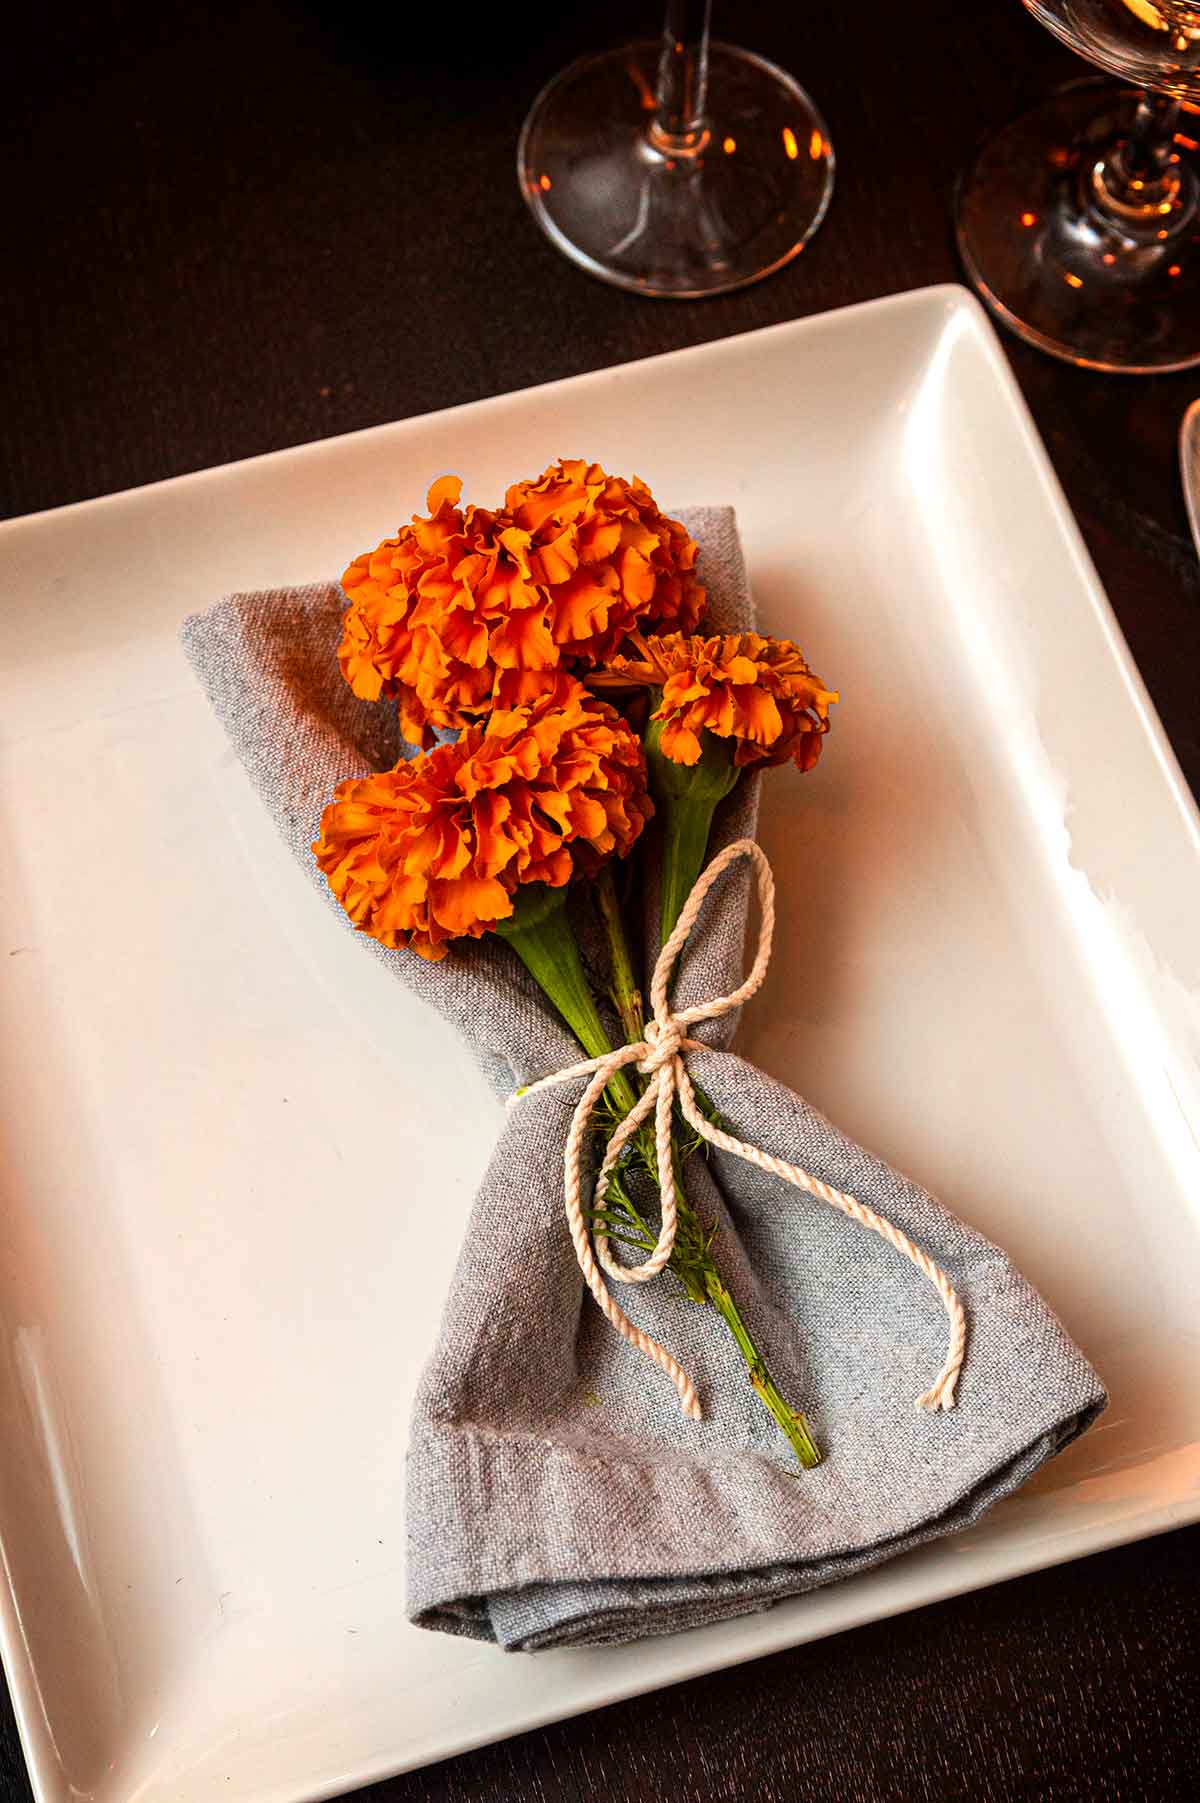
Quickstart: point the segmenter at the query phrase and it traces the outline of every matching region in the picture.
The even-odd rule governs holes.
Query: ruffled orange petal
[[[489,713],[531,699],[533,687],[506,690],[505,676],[559,670],[586,671],[619,652],[631,632],[695,628],[704,607],[705,594],[694,573],[697,549],[681,524],[662,514],[644,482],[608,475],[598,463],[562,458],[533,480],[512,485],[499,511],[463,506],[461,478],[446,474],[430,485],[426,512],[350,564],[342,580],[348,603],[338,661],[348,684],[365,700],[396,697],[407,742],[424,745],[438,729],[462,730]]]
[[[669,719],[663,726],[660,743],[665,756],[672,761],[687,766],[692,766],[698,762],[701,754],[701,743],[696,733],[674,719]]]
[[[819,756],[822,737],[829,729],[828,709],[839,698],[813,674],[795,643],[748,633],[704,639],[678,634],[645,638],[636,657],[615,656],[602,672],[605,685],[638,684],[661,689],[660,703],[653,717],[662,724],[661,745],[665,756],[682,764],[693,765],[700,756],[703,731],[733,741],[734,762],[740,766],[794,761],[801,770],[810,770]]]
[[[453,936],[470,933],[477,927],[484,931],[489,930],[498,920],[509,918],[513,911],[512,899],[504,884],[495,878],[468,873],[454,881],[435,880],[430,887],[430,913]]]
[[[450,508],[457,508],[461,496],[462,488],[462,478],[449,474],[436,480],[431,486],[428,492],[426,505],[428,514],[432,516],[438,514],[444,505]]]
[[[340,784],[324,814],[314,854],[333,892],[357,927],[390,946],[407,946],[422,957],[440,959],[450,938],[480,936],[511,915],[516,889],[531,881],[563,886],[579,868],[592,873],[608,856],[628,853],[652,812],[640,742],[619,714],[559,671],[552,691],[495,716],[487,732],[477,726],[390,771]]]
[[[548,670],[558,663],[558,650],[547,626],[543,610],[538,606],[515,609],[503,623],[492,631],[489,646],[491,657],[498,669]]]

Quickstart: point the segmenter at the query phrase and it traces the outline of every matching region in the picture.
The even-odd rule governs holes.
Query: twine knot
[[[646,1024],[644,1040],[645,1056],[638,1060],[636,1068],[642,1075],[653,1075],[675,1058],[681,1050],[696,1043],[687,1039],[681,1023],[675,1016],[668,1013],[664,1019],[653,1019]]]
[[[694,1131],[710,1143],[807,1192],[883,1238],[935,1284],[951,1324],[944,1366],[929,1391],[917,1398],[916,1407],[932,1411],[952,1409],[967,1340],[964,1308],[944,1271],[901,1230],[861,1202],[801,1169],[723,1131],[700,1112],[683,1054],[710,1048],[686,1035],[687,1025],[728,1015],[759,990],[769,965],[775,920],[773,873],[757,843],[743,838],[720,852],[699,876],[655,965],[650,992],[652,1015],[641,1040],[600,1057],[582,1061],[524,1087],[510,1102],[516,1103],[539,1090],[585,1076],[589,1079],[573,1114],[564,1152],[564,1205],[578,1262],[592,1295],[614,1328],[664,1370],[677,1390],[684,1414],[698,1420],[702,1413],[693,1382],[668,1351],[634,1325],[614,1301],[596,1262],[616,1281],[640,1283],[657,1276],[671,1260],[676,1238],[678,1210],[672,1150],[672,1123],[675,1104]],[[642,1264],[627,1267],[616,1261],[601,1226],[590,1229],[581,1196],[584,1143],[594,1107],[614,1074],[630,1064],[649,1079],[646,1089],[610,1137],[588,1203],[593,1214],[602,1203],[610,1176],[628,1142],[653,1112],[662,1227],[655,1248]],[[748,975],[732,993],[673,1013],[669,999],[670,976],[711,886],[740,857],[750,860],[756,876],[761,916],[756,954]]]

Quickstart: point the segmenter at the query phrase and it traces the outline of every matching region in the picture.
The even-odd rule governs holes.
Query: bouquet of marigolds
[[[279,831],[343,922],[357,928],[384,971],[461,1034],[507,1111],[476,1193],[411,1413],[406,1455],[407,1614],[418,1625],[522,1650],[608,1644],[720,1621],[811,1590],[970,1524],[1088,1426],[1104,1405],[1104,1387],[1048,1307],[999,1250],[779,1081],[729,1049],[739,1007],[764,983],[774,926],[773,876],[754,835],[760,772],[818,766],[835,698],[792,642],[760,635],[732,511],[716,504],[666,518],[645,485],[576,459],[512,485],[497,508],[465,505],[457,478],[435,481],[423,512],[332,581],[231,594],[184,624],[183,641],[213,706]],[[385,1209],[438,1205],[393,1183],[383,1127],[364,1157]],[[424,1279],[422,1233],[414,1223],[397,1310]],[[969,1407],[954,1407],[969,1330]]]
[[[648,821],[657,814],[663,991],[669,991],[674,935],[704,866],[714,809],[746,773],[790,764],[807,773],[817,764],[835,696],[811,670],[797,644],[752,633],[706,636],[696,545],[637,478],[610,477],[598,464],[567,459],[509,489],[499,510],[461,504],[461,482],[446,475],[429,490],[427,512],[351,564],[342,580],[348,604],[338,658],[357,696],[394,703],[411,754],[389,771],[345,780],[324,813],[314,854],[334,893],[360,931],[431,961],[453,956],[462,941],[498,933],[523,961],[588,1055],[568,1076],[591,1076],[579,1145],[567,1145],[566,1194],[583,1272],[615,1324],[675,1376],[670,1356],[629,1326],[596,1272],[593,1247],[611,1276],[642,1281],[669,1270],[690,1302],[717,1309],[745,1361],[754,1389],[805,1467],[821,1457],[802,1416],[780,1392],[722,1277],[715,1229],[688,1200],[688,1158],[722,1127],[685,1078],[678,1027],[669,1046],[645,1019],[627,917],[637,878],[616,881],[614,865],[638,859]],[[619,1050],[589,985],[566,903],[571,888],[582,889],[608,944],[610,1003],[629,1050]],[[594,1141],[596,1125],[609,1146],[594,1177]],[[694,1389],[680,1372],[684,1410],[698,1413]],[[639,1262],[617,1264],[613,1241]]]

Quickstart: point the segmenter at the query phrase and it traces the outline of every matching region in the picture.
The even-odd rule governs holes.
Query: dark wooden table
[[[655,0],[577,11],[532,0],[479,24],[432,6],[378,9],[349,0],[69,1],[6,26],[0,339],[4,349],[0,508],[25,512],[957,276],[950,226],[951,185],[979,136],[1082,68],[1010,0],[924,0],[910,6],[752,1],[716,9],[725,32],[787,66],[811,87],[833,128],[838,187],[826,225],[799,263],[751,290],[700,305],[648,302],[594,283],[544,244],[527,218],[512,172],[519,123],[542,81],[577,53],[655,32]],[[1197,1529],[1190,1529],[718,1675],[374,1787],[378,1799],[784,1799],[1189,1799],[1200,1795]],[[1188,539],[1175,462],[1175,432],[1200,373],[1150,380],[1084,375],[1009,342],[1010,357],[1192,788],[1200,789],[1200,570]],[[30,1795],[11,1725],[0,1747],[0,1796]]]

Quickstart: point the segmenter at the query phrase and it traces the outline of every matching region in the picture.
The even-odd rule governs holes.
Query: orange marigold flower
[[[680,524],[663,516],[643,482],[607,476],[599,465],[567,459],[553,465],[535,481],[514,484],[499,512],[460,506],[461,482],[444,476],[429,490],[428,513],[353,562],[342,577],[348,601],[338,661],[355,693],[372,701],[384,694],[398,698],[402,731],[408,742],[428,747],[437,728],[458,730],[482,720],[497,706],[510,707],[550,688],[557,670],[593,666],[615,652],[638,625],[695,629],[705,597],[693,571],[698,549]]]
[[[547,626],[562,655],[595,665],[614,652],[634,628],[657,625],[692,633],[699,624],[706,597],[693,572],[699,550],[682,525],[661,513],[648,487],[638,478],[609,477],[598,463],[560,459],[535,480],[516,483],[506,493],[504,543],[514,558],[525,565],[547,595]]]
[[[416,744],[433,742],[428,726],[461,727],[476,712],[488,711],[494,676],[489,657],[489,635],[469,579],[494,538],[491,516],[479,510],[458,508],[461,482],[449,476],[433,484],[427,498],[428,513],[350,564],[341,581],[349,603],[338,654],[342,672],[356,694],[370,701],[386,695],[399,697],[403,735]],[[422,696],[431,701],[438,699],[428,717]]]
[[[439,746],[383,773],[342,782],[324,812],[314,854],[335,895],[358,928],[390,947],[407,946],[430,961],[444,958],[447,941],[460,936],[480,937],[513,914],[513,894],[522,883],[564,886],[578,870],[591,875],[611,856],[626,856],[652,813],[641,743],[616,710],[564,676],[553,691],[522,707],[494,712],[486,729],[472,726],[456,743]]]
[[[705,638],[675,634],[642,641],[643,657],[614,657],[609,666],[613,679],[662,687],[662,703],[652,717],[662,723],[661,750],[671,761],[693,766],[701,756],[701,731],[735,741],[733,763],[776,765],[792,760],[804,772],[816,764],[829,723],[828,708],[838,699],[809,668],[798,646],[791,642],[747,633]]]

